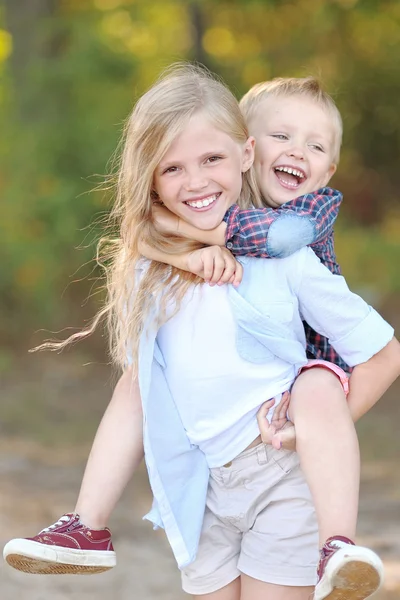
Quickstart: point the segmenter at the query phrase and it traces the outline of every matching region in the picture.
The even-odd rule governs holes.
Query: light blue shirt
[[[287,362],[294,380],[299,368],[306,363],[305,338],[302,320],[306,320],[316,331],[329,338],[332,345],[351,367],[366,361],[388,344],[394,333],[393,329],[377,312],[349,290],[343,277],[331,274],[309,248],[304,248],[285,259],[271,259],[243,258],[244,278],[238,289],[229,286],[229,298],[237,328],[237,350],[242,357],[251,362],[265,364],[266,369],[272,369],[276,357]],[[154,499],[152,510],[145,518],[164,528],[178,564],[181,569],[195,559],[202,527],[209,476],[209,469],[204,455],[198,447],[189,442],[164,375],[166,363],[156,340],[157,330],[148,326],[141,338],[139,348],[139,382],[144,418],[144,442],[145,458]]]

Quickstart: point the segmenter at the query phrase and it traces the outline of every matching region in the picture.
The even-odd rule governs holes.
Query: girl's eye
[[[218,161],[222,159],[222,157],[217,155],[213,156],[212,156],[206,159],[206,162],[213,163]]]
[[[283,140],[288,140],[288,136],[285,134],[273,134],[272,137],[276,139]]]
[[[169,167],[163,171],[163,174],[176,172],[178,169],[178,167],[174,166],[170,166],[172,167]]]
[[[318,144],[311,144],[310,147],[314,149],[315,149],[320,152],[324,152],[324,150],[322,146]]]

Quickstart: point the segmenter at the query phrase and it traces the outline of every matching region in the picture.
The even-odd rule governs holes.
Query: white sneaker
[[[318,570],[318,582],[315,589],[314,600],[365,600],[378,590],[382,583],[383,577],[383,564],[378,555],[368,548],[357,546],[349,539],[342,536],[335,536],[326,541],[320,552],[320,560]]]

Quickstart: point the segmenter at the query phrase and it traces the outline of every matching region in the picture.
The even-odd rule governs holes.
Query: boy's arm
[[[286,203],[277,209],[266,208],[241,210],[236,205],[227,212],[226,245],[233,254],[254,256],[266,258],[280,258],[288,256],[303,247],[320,243],[327,239],[332,233],[334,223],[337,218],[343,194],[331,188],[322,188],[316,192],[302,196]]]
[[[170,254],[154,248],[142,240],[139,243],[139,250],[142,255],[147,258],[154,261],[170,265],[184,271],[192,273],[202,278],[207,283],[211,285],[230,283],[237,287],[240,283],[243,276],[243,267],[233,256],[229,250],[222,246],[214,245],[179,254]]]
[[[332,233],[334,223],[337,217],[343,194],[331,188],[322,188],[316,192],[304,195],[284,204],[279,209],[265,208],[240,209],[237,205],[233,205],[227,212],[222,223],[215,229],[207,231],[200,230],[180,219],[161,206],[154,206],[154,215],[157,226],[161,231],[180,235],[189,239],[193,239],[208,245],[225,245],[235,255],[246,255],[267,258],[280,258],[288,256],[303,247],[325,241]]]
[[[168,264],[179,269],[187,271],[187,267],[188,257],[190,253],[176,254],[170,254],[154,248],[154,247],[148,244],[144,241],[140,240],[138,245],[140,254],[147,258],[147,259],[166,264]]]

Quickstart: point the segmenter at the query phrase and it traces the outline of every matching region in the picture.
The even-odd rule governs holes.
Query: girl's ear
[[[254,137],[250,136],[247,140],[243,148],[242,163],[242,171],[243,173],[249,170],[253,164],[254,160],[255,144],[256,142]]]

